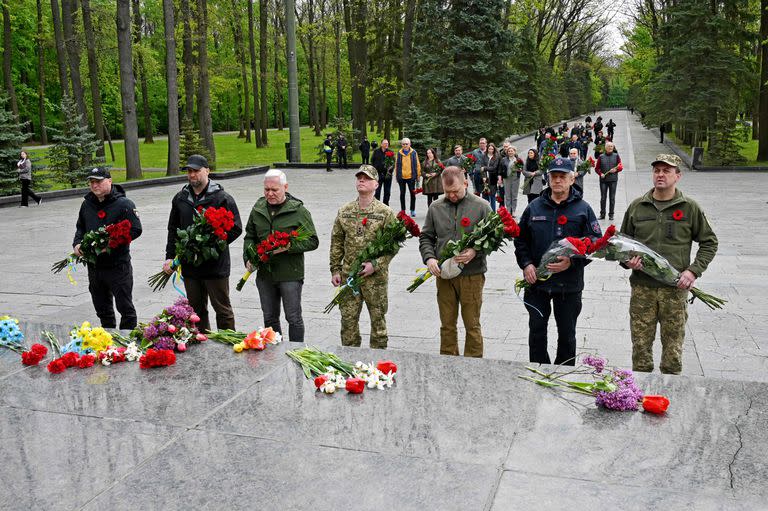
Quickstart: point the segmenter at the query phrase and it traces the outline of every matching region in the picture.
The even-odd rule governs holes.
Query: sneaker
[[[415,210],[412,210],[410,214],[411,217],[415,217],[416,215],[416,214]]]
[[[326,170],[327,172],[331,172],[334,170],[330,168],[327,168]]]
[[[614,219],[614,215],[609,215],[609,217],[608,217],[610,221],[613,221]]]
[[[603,214],[601,214],[598,218],[599,220],[603,220],[605,219],[605,215]]]

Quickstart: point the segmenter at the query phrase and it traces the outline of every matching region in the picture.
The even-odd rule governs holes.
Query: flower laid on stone
[[[593,241],[591,238],[586,237],[582,238],[572,237],[568,237],[554,241],[543,255],[539,264],[536,269],[537,281],[545,281],[551,277],[552,273],[547,267],[549,264],[558,262],[560,257],[585,257],[604,247],[610,237],[614,235],[615,231],[615,225],[610,225],[603,236]],[[515,292],[519,294],[521,290],[530,288],[532,284],[528,283],[524,278],[516,279],[515,286]],[[558,218],[557,223],[562,225],[567,223],[567,218],[562,215]]]
[[[59,273],[66,268],[69,280],[74,284],[76,283],[71,273],[76,264],[95,264],[99,255],[103,253],[109,254],[113,250],[122,246],[126,246],[130,244],[132,240],[130,232],[131,228],[131,223],[127,219],[114,224],[107,225],[86,233],[80,245],[80,251],[82,255],[78,256],[73,253],[61,260],[56,262],[52,265],[51,270],[55,274]]]
[[[142,351],[152,348],[163,350],[176,350],[180,352],[186,351],[188,344],[201,342],[207,340],[207,336],[201,333],[196,326],[200,319],[186,298],[179,297],[172,306],[164,308],[162,312],[153,318],[150,322],[141,324],[129,334],[129,339],[137,343],[138,347]]]
[[[254,349],[260,351],[265,349],[267,345],[274,345],[282,342],[282,336],[271,327],[255,329],[249,333],[240,332],[228,329],[208,332],[208,338],[213,341],[233,346],[233,351],[239,353],[245,350]]]
[[[62,348],[58,340],[53,333],[45,331],[41,334],[49,341],[54,359],[47,364],[47,370],[53,374],[59,374],[70,368],[84,369],[93,366],[95,362],[103,357],[105,352],[113,348],[108,344],[102,348],[106,335],[111,342],[111,336],[101,328],[91,328],[89,322],[84,322],[81,327],[74,328],[70,334],[70,342]]]
[[[388,360],[367,364],[359,361],[354,365],[342,360],[335,354],[321,351],[312,347],[308,347],[287,352],[288,356],[300,364],[307,379],[314,377],[314,385],[318,390],[329,395],[343,388],[350,393],[362,393],[365,387],[381,390],[392,387],[397,367],[395,363]]]
[[[338,288],[332,301],[325,307],[324,312],[328,313],[348,297],[359,293],[362,277],[360,273],[365,262],[372,261],[385,256],[395,256],[408,238],[418,238],[420,230],[418,225],[405,211],[401,211],[394,220],[384,225],[377,230],[374,237],[358,255],[352,263],[348,274],[342,285]]]
[[[642,272],[662,283],[675,288],[681,272],[676,269],[666,258],[640,242],[622,234],[617,234],[609,238],[604,245],[600,247],[591,254],[592,258],[625,263],[637,255],[642,259]],[[711,309],[721,309],[727,300],[718,297],[705,292],[693,286],[690,290],[692,296],[688,302],[691,303],[698,298]]]
[[[623,369],[607,367],[605,359],[592,355],[582,356],[581,364],[563,371],[558,365],[555,370],[548,373],[532,367],[525,367],[538,377],[523,376],[519,377],[545,387],[556,388],[593,397],[597,406],[605,409],[617,411],[637,411],[642,403],[644,409],[652,413],[664,413],[669,405],[669,399],[663,396],[644,396],[643,392],[636,385],[632,371]],[[576,375],[585,375],[593,379],[589,382],[573,381],[568,378]]]
[[[174,351],[170,350],[160,350],[149,348],[139,359],[139,364],[141,369],[145,369],[173,365],[176,361],[176,357]]]
[[[44,359],[47,354],[48,350],[44,345],[38,343],[34,343],[31,347],[29,351],[22,352],[21,355],[22,364],[31,366],[32,365],[37,365]]]
[[[10,349],[18,353],[22,353],[24,349],[22,342],[24,339],[24,335],[19,326],[19,321],[16,319],[9,316],[2,316],[0,319],[0,346]]]
[[[451,240],[445,245],[438,262],[441,266],[446,261],[456,256],[466,249],[470,248],[487,255],[500,249],[507,241],[519,235],[520,229],[513,217],[505,207],[500,207],[497,212],[493,212],[478,222],[472,231],[463,233],[459,240]],[[411,293],[422,284],[432,277],[432,273],[427,270],[422,270],[406,289]],[[470,225],[470,220],[466,217],[461,219],[460,223],[462,230]]]
[[[260,268],[268,265],[272,257],[289,249],[292,242],[299,242],[308,240],[311,236],[311,232],[302,225],[298,230],[294,230],[289,232],[275,231],[257,245],[252,245],[247,248],[247,258],[253,267],[253,271],[246,271],[236,286],[237,291],[241,291],[243,287],[252,274]]]
[[[101,352],[111,346],[113,338],[111,334],[101,327],[93,328],[89,322],[85,321],[79,327],[75,327],[70,331],[69,342],[60,348],[61,354],[72,352],[78,355]]]
[[[194,214],[193,224],[184,229],[177,229],[177,240],[175,246],[175,256],[171,265],[173,271],[171,275],[161,271],[150,276],[148,280],[149,285],[156,291],[163,289],[174,274],[180,277],[182,264],[189,264],[197,266],[208,260],[217,259],[223,251],[227,249],[228,232],[235,226],[233,213],[224,208],[217,208],[213,207],[205,208],[199,207]]]

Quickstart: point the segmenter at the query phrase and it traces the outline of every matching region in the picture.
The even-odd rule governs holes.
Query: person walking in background
[[[339,135],[339,137],[336,146],[338,162],[342,169],[347,169],[347,151],[348,143],[343,133]]]
[[[506,150],[506,154],[502,160],[500,166],[500,176],[504,189],[504,199],[505,205],[510,214],[514,216],[516,211],[518,195],[520,190],[520,180],[523,162],[517,155],[517,151],[515,147],[510,145]]]
[[[618,182],[618,173],[622,171],[623,167],[620,156],[614,151],[615,147],[613,143],[609,141],[605,143],[605,153],[601,154],[597,160],[595,167],[596,172],[600,179],[600,189],[601,193],[600,206],[600,219],[604,219],[606,211],[606,198],[609,197],[609,220],[614,220],[616,190]]]
[[[35,200],[38,206],[42,204],[42,198],[36,194],[31,190],[32,170],[32,164],[28,157],[28,155],[25,151],[21,151],[21,158],[17,164],[17,168],[19,179],[21,183],[21,202],[20,207],[28,207],[28,200],[30,197]]]
[[[323,151],[325,155],[326,159],[326,171],[331,173],[332,169],[331,167],[334,148],[334,144],[329,133],[323,143]]]
[[[578,186],[582,193],[582,199],[584,194],[583,178],[587,171],[585,170],[579,170],[579,166],[583,161],[580,157],[578,149],[572,148],[569,152],[569,159],[573,167],[576,177],[574,185]]]
[[[489,202],[491,207],[492,211],[496,212],[496,197],[499,185],[499,169],[501,161],[501,157],[494,143],[487,144],[486,163],[481,169],[482,174],[483,198]]]
[[[606,127],[608,136],[607,138],[612,141],[613,141],[614,136],[614,132],[616,125],[612,119],[609,119],[609,120],[605,127]]]
[[[375,198],[382,201],[384,205],[389,205],[390,198],[391,194],[392,178],[394,166],[387,163],[386,153],[390,151],[389,146],[389,139],[383,138],[380,146],[374,150],[371,162],[371,165],[377,170],[378,182],[379,184],[375,192]],[[382,197],[382,189],[383,191],[383,200]]]
[[[451,166],[455,166],[464,169],[464,161],[466,160],[466,156],[463,155],[463,147],[460,145],[455,145],[453,149],[453,155],[448,160],[444,162],[446,167]],[[468,181],[470,179],[470,175],[465,171],[465,177]]]
[[[522,172],[524,177],[523,192],[527,197],[529,204],[540,195],[543,189],[543,181],[542,177],[543,173],[539,170],[538,153],[535,149],[529,149]]]
[[[483,137],[479,139],[477,148],[471,153],[476,159],[475,165],[470,176],[473,186],[475,195],[480,196],[482,192],[482,172],[481,170],[483,166],[487,165],[487,139]]]
[[[403,138],[401,141],[401,148],[395,156],[395,174],[400,190],[400,201],[401,211],[405,211],[405,194],[407,189],[410,195],[410,216],[415,218],[416,212],[416,195],[414,191],[416,186],[416,182],[421,175],[421,165],[416,152],[411,146],[411,142],[409,138]]]
[[[363,136],[362,141],[359,146],[361,154],[362,164],[369,164],[371,145],[366,136]]]
[[[442,163],[436,158],[436,148],[430,148],[426,150],[426,157],[422,165],[422,170],[424,178],[423,193],[427,196],[428,208],[443,192],[442,181],[440,176],[444,167]]]

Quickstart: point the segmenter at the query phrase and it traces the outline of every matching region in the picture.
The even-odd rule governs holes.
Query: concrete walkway
[[[765,255],[768,251],[768,227],[760,220],[766,201],[761,192],[768,184],[768,175],[741,173],[698,174],[686,171],[679,187],[703,206],[720,239],[720,250],[709,270],[698,283],[701,288],[730,300],[724,310],[714,312],[698,302],[691,306],[684,355],[684,374],[739,379],[768,381],[768,314],[765,310]],[[83,269],[77,274],[78,286],[71,286],[65,276],[49,273],[51,263],[69,253],[80,199],[68,199],[25,209],[4,210],[0,230],[0,314],[6,313],[32,321],[65,324],[96,319],[87,290],[87,277]],[[330,231],[338,206],[355,197],[353,170],[337,171],[294,169],[289,171],[290,191],[304,201],[312,213],[319,232],[320,248],[308,257],[303,303],[308,342],[338,344],[339,311],[326,315],[321,311],[333,295],[328,267]],[[628,314],[629,291],[628,272],[613,263],[595,262],[587,268],[583,311],[579,320],[578,335],[579,349],[599,351],[617,365],[631,366]],[[430,282],[411,295],[405,289],[418,268],[422,267],[416,241],[411,241],[391,263],[388,322],[391,349],[435,353],[439,351],[439,323],[434,286]],[[512,291],[515,279],[521,275],[510,248],[506,253],[495,253],[489,260],[482,318],[487,358],[527,361],[527,312]],[[160,293],[152,293],[145,280],[162,266],[170,201],[179,184],[129,192],[140,212],[145,232],[132,246],[135,279],[134,294],[140,320],[147,320],[176,297],[171,287]],[[665,147],[628,112],[612,111],[602,115],[617,122],[615,141],[624,162],[618,189],[616,223],[620,222],[627,204],[651,187],[650,162]],[[242,238],[231,245],[235,267],[231,279],[238,326],[245,330],[262,323],[256,286],[248,285],[241,294],[233,289],[242,272],[239,264]],[[261,191],[261,177],[247,177],[228,180],[222,184],[237,199],[244,220]],[[585,178],[585,198],[599,211],[599,179],[593,173]],[[424,222],[426,198],[418,198],[417,221]],[[534,145],[528,138],[515,144],[523,152]],[[368,332],[367,315],[364,311],[362,331]],[[393,209],[399,210],[395,183]],[[517,214],[521,213],[526,199],[522,195]],[[550,339],[556,339],[553,319]]]

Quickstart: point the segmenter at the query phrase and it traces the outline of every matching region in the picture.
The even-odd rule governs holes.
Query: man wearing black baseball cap
[[[525,290],[524,301],[529,313],[529,356],[531,362],[550,364],[550,358],[547,349],[547,330],[549,317],[553,309],[558,332],[558,340],[555,364],[574,365],[576,353],[576,323],[582,307],[581,295],[584,285],[584,266],[590,262],[582,258],[559,257],[559,261],[546,265],[551,275],[547,280],[538,281],[537,270],[543,256],[553,242],[568,237],[601,237],[601,228],[593,210],[582,198],[581,189],[574,187],[575,175],[569,158],[556,157],[548,166],[549,186],[542,194],[528,205],[520,219],[520,235],[514,239],[516,257],[519,267],[523,269],[525,281],[531,286]]]
[[[133,276],[129,245],[124,245],[99,255],[95,264],[88,264],[89,288],[93,304],[103,328],[116,328],[115,305],[121,316],[120,329],[129,330],[137,326],[137,316],[132,300]],[[78,256],[82,255],[80,248],[85,234],[105,226],[127,220],[131,223],[130,236],[133,241],[141,235],[142,229],[135,204],[127,198],[122,187],[112,183],[111,174],[107,168],[94,168],[88,175],[90,192],[86,194],[80,208],[73,243],[74,253]]]
[[[195,212],[198,208],[224,208],[234,214],[235,226],[228,232],[227,243],[230,244],[241,235],[243,229],[238,209],[234,199],[216,182],[209,178],[210,171],[206,158],[201,155],[191,155],[182,170],[187,171],[188,183],[174,196],[168,224],[168,233],[163,270],[168,274],[172,273],[172,266],[175,255],[175,247],[177,239],[177,229],[185,229],[194,222]],[[201,319],[198,326],[202,331],[210,329],[210,325],[207,306],[209,297],[216,314],[217,329],[235,329],[235,320],[229,296],[230,256],[228,247],[215,259],[209,259],[196,266],[185,262],[181,265],[185,288],[190,304]]]

